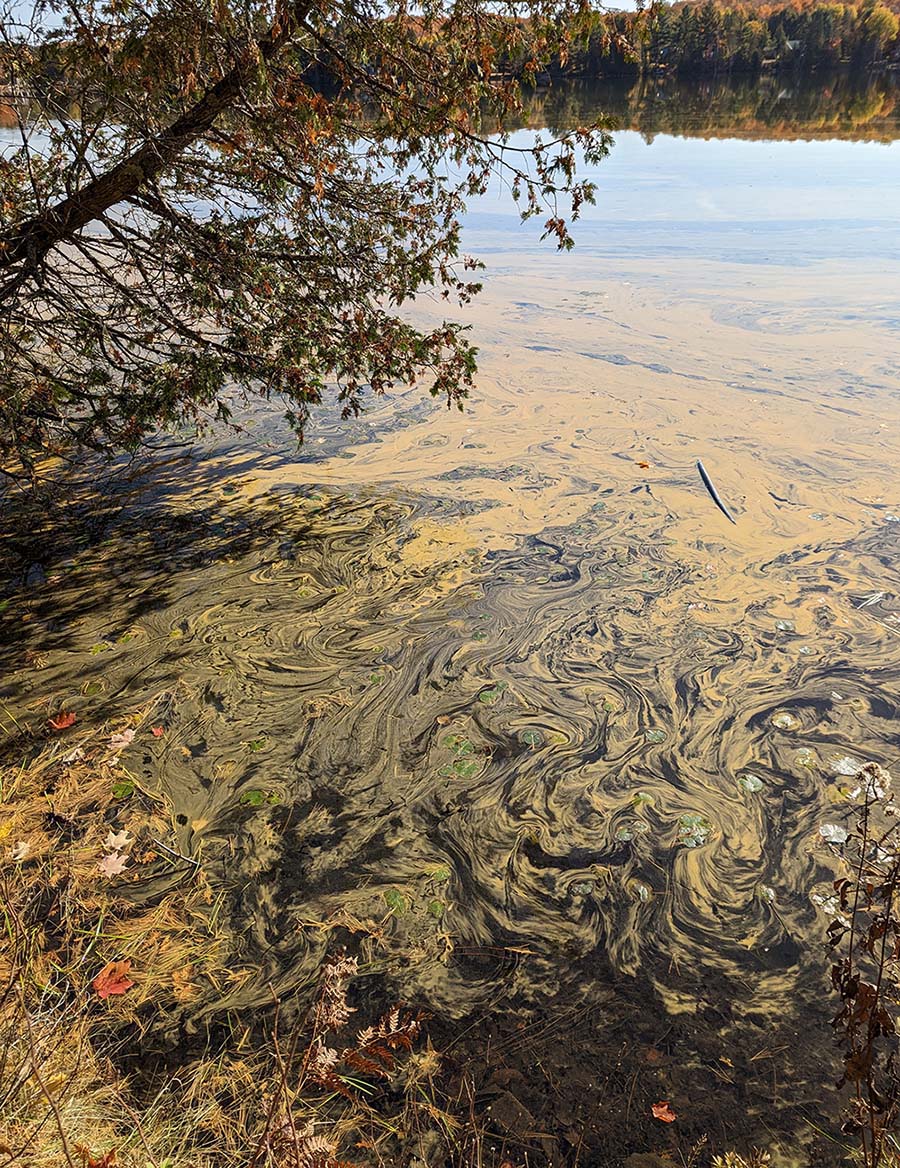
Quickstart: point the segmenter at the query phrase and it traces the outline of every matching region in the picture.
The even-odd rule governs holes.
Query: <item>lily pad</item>
[[[134,784],[131,780],[121,780],[113,785],[112,790],[113,797],[117,799],[125,799],[129,797],[133,794],[135,789]]]
[[[260,806],[265,802],[266,796],[265,791],[258,789],[251,789],[241,794],[239,801],[241,805],[256,807]]]
[[[811,768],[815,766],[816,762],[816,757],[814,751],[807,747],[799,749],[796,755],[796,760],[799,765],[805,768]]]
[[[743,772],[737,779],[738,784],[745,793],[751,794],[756,793],[763,789],[763,781],[755,774],[748,772]]]
[[[667,736],[665,731],[661,729],[653,729],[645,732],[644,736],[646,743],[658,744],[664,742]]]
[[[638,835],[647,833],[649,830],[649,825],[639,819],[622,825],[617,828],[614,834],[614,838],[620,842],[630,842]]]
[[[519,740],[533,749],[543,744],[544,737],[541,731],[534,729],[527,729],[519,733]]]
[[[781,712],[773,717],[772,722],[775,727],[780,729],[787,730],[795,729],[799,724],[797,719],[789,713],[785,712]]]
[[[654,802],[654,796],[642,791],[636,791],[632,798],[632,804],[636,810],[646,806],[652,806]]]
[[[692,849],[702,846],[708,841],[712,828],[710,821],[701,814],[684,814],[678,820],[677,843]]]
[[[428,906],[428,913],[436,919],[440,919],[444,916],[445,906],[441,901],[437,900],[432,900]]]
[[[491,704],[499,699],[508,687],[506,682],[498,682],[493,686],[480,692],[477,697],[479,701],[486,704]]]

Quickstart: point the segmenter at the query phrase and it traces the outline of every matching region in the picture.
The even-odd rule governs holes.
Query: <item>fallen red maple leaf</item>
[[[76,1145],[76,1149],[79,1153],[82,1160],[83,1168],[113,1168],[116,1164],[116,1149],[111,1149],[104,1154],[99,1158],[95,1158],[87,1147],[82,1145]]]
[[[49,719],[49,724],[52,729],[56,731],[61,731],[70,727],[77,721],[77,715],[71,711],[61,711],[58,715]]]
[[[162,737],[164,733],[164,728],[161,726],[153,726],[151,730],[152,735],[157,738]]]
[[[131,966],[131,960],[109,962],[93,980],[92,984],[96,992],[101,999],[105,999],[112,995],[118,995],[123,994],[135,984],[128,976]]]
[[[669,1105],[668,1101],[661,1101],[651,1105],[651,1111],[654,1118],[666,1123],[673,1123],[676,1119],[676,1115]]]

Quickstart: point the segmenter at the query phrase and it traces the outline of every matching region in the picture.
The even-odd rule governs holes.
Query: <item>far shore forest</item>
[[[734,4],[707,0],[689,3],[649,3],[634,11],[598,11],[590,35],[571,45],[564,60],[556,55],[545,61],[506,60],[498,63],[504,74],[520,76],[523,83],[541,88],[562,77],[587,79],[654,77],[706,78],[789,70],[797,73],[826,74],[838,71],[857,76],[884,73],[900,76],[900,0],[866,0],[853,4],[812,0],[791,0],[787,3],[749,2]],[[52,46],[47,46],[42,68],[48,78],[59,77]],[[330,80],[315,66],[317,87],[328,89]],[[16,93],[16,77],[0,80],[10,92]]]
[[[609,13],[583,48],[572,50],[566,63],[553,62],[547,72],[592,77],[633,73],[673,73],[683,76],[709,77],[731,72],[752,73],[767,69],[795,69],[803,71],[831,71],[842,68],[856,72],[900,69],[900,0],[865,0],[859,4],[823,3],[816,0],[794,0],[790,3],[748,3],[729,5],[707,0],[703,3],[649,5],[643,11]]]

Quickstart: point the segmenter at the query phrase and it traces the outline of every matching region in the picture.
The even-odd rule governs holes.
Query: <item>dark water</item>
[[[448,414],[413,393],[400,393],[347,432],[324,414],[298,458],[271,414],[192,461],[160,457],[136,477],[122,467],[84,535],[77,491],[41,520],[50,533],[65,514],[73,542],[16,534],[4,628],[4,703],[11,714],[39,717],[48,699],[78,711],[83,723],[150,703],[165,736],[139,735],[124,765],[175,804],[180,848],[207,863],[258,971],[235,991],[209,990],[190,1027],[311,980],[330,944],[359,946],[374,983],[432,1010],[434,1042],[477,1078],[478,1107],[496,1142],[537,1164],[618,1165],[630,1152],[684,1153],[704,1133],[716,1149],[765,1145],[784,1163],[841,1163],[823,933],[836,858],[819,828],[847,821],[855,763],[897,754],[900,365],[898,146],[853,141],[896,137],[893,98],[882,81],[861,92],[779,89],[770,81],[685,95],[667,88],[630,95],[630,113],[601,91],[541,94],[532,120],[558,122],[597,105],[645,134],[620,133],[575,255],[557,258],[491,196],[471,210],[469,239],[490,262],[485,293],[473,316],[484,377],[465,415]],[[714,508],[695,470],[701,457],[738,521],[734,527]],[[651,1119],[649,1104],[667,1098],[680,1118],[670,1127]]]

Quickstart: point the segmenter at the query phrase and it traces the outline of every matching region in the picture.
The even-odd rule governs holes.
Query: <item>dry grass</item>
[[[142,789],[124,772],[114,737],[147,721],[143,710],[122,724],[25,744],[26,761],[0,768],[0,1168],[94,1168],[115,1163],[126,1168],[334,1168],[346,1162],[383,1165],[409,1161],[453,1138],[454,1121],[441,1110],[433,1081],[441,1060],[431,1048],[412,1050],[419,1020],[396,1010],[355,1033],[345,995],[357,966],[351,957],[330,962],[311,1010],[290,1002],[291,1027],[282,1027],[276,1002],[266,1020],[233,1018],[214,1051],[200,1044],[163,1059],[154,1036],[190,1022],[192,1000],[210,1001],[234,989],[247,975],[201,864],[178,854],[171,816],[158,794]],[[112,962],[125,962],[128,989],[103,998],[94,980]],[[116,851],[126,860],[122,874],[107,875],[98,865]],[[387,1086],[387,1107],[375,1098]],[[121,797],[123,776],[130,794]]]

